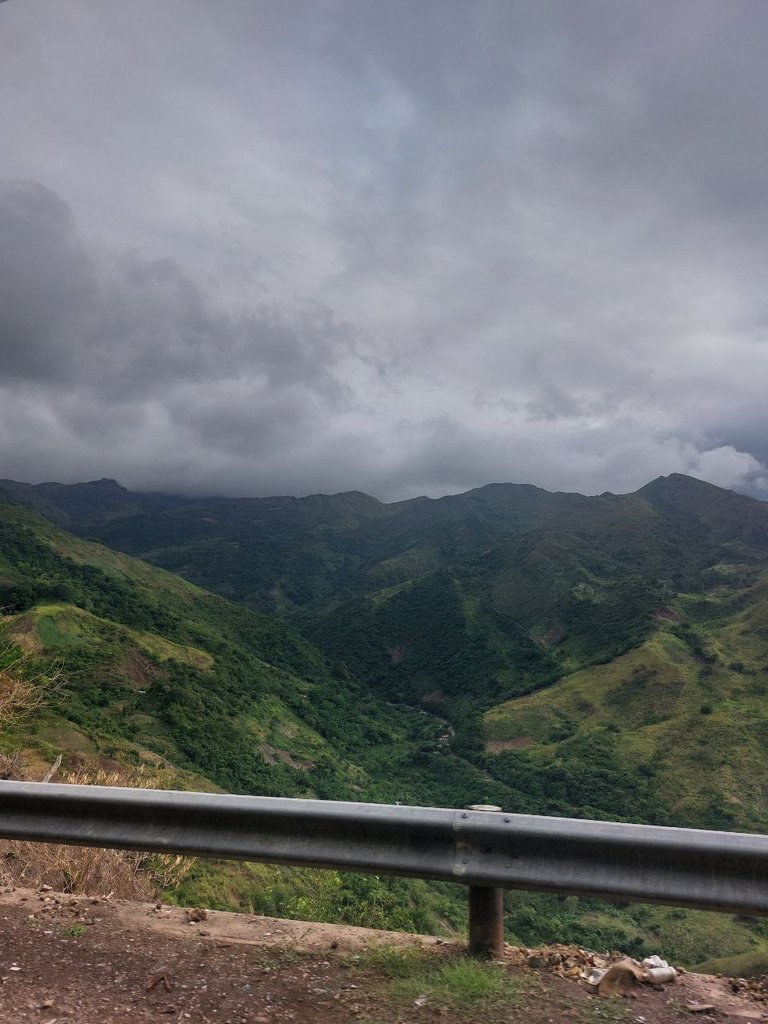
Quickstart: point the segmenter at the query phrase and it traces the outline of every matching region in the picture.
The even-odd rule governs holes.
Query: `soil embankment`
[[[13,888],[0,892],[2,928],[0,947],[0,1024],[126,1024],[130,1022],[178,1020],[192,1024],[276,1024],[285,1020],[318,1024],[437,1024],[470,1023],[585,1024],[602,1021],[670,1024],[691,1018],[691,1006],[713,1006],[693,1011],[700,1021],[768,1021],[768,1006],[734,991],[727,980],[685,973],[676,984],[658,991],[642,987],[633,999],[600,999],[577,981],[529,967],[529,951],[509,949],[509,975],[516,989],[509,1001],[451,1004],[451,992],[436,989],[415,997],[396,984],[370,949],[405,950],[421,943],[425,957],[456,962],[455,947],[436,938],[216,912],[193,912],[157,905]]]

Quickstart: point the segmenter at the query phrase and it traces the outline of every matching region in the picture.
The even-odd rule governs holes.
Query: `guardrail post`
[[[504,952],[504,889],[484,886],[469,886],[469,935],[468,952],[472,957],[487,959],[502,959]],[[501,811],[501,808],[493,805],[478,805],[468,805],[467,810],[482,811]]]

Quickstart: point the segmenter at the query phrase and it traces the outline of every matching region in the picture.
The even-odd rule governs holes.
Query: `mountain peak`
[[[707,494],[711,496],[728,494],[740,497],[746,497],[731,490],[685,474],[673,473],[666,476],[660,476],[638,489],[637,494],[676,494],[687,493],[691,495],[702,495]]]
[[[83,486],[113,490],[118,490],[122,492],[127,491],[127,488],[119,484],[118,481],[112,478],[103,477],[96,480],[86,481]]]
[[[737,536],[742,541],[763,546],[768,538],[768,504],[755,498],[682,474],[676,473],[652,481],[635,493],[658,512],[664,515],[680,516],[706,523],[709,529],[733,541]]]

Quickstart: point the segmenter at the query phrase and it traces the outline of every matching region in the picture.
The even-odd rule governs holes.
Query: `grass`
[[[642,917],[641,926],[647,931],[649,947],[653,945],[656,936],[656,951],[666,958],[674,957],[675,965],[697,970],[702,961],[718,956],[723,957],[740,955],[754,950],[760,938],[745,920],[710,911],[688,911],[678,908],[647,906],[638,912],[635,919]]]
[[[582,722],[588,716],[598,723],[615,722],[625,728],[629,723],[637,730],[648,724],[649,700],[664,706],[665,717],[674,717],[686,709],[688,687],[693,677],[696,663],[676,637],[660,631],[642,645],[605,665],[593,666],[575,673],[544,691],[498,705],[485,714],[484,722],[488,739],[507,740],[528,734],[541,743],[547,743],[561,726],[558,710],[575,721]],[[589,710],[585,706],[585,694],[589,695]]]
[[[85,934],[86,928],[84,924],[77,922],[75,922],[62,930],[62,935],[68,937],[79,937]]]
[[[68,605],[52,605],[38,606],[34,611],[36,622],[37,634],[43,647],[47,649],[70,646],[79,642],[83,636],[88,636],[89,632],[85,623],[77,620],[89,618],[88,614]]]
[[[525,749],[523,762],[540,773],[555,760],[570,770],[573,759],[568,739],[591,729],[608,729],[619,738],[613,770],[619,778],[641,770],[654,803],[640,820],[680,826],[762,831],[768,826],[768,803],[763,784],[768,721],[765,699],[768,694],[768,660],[764,622],[768,609],[768,575],[762,574],[749,592],[743,608],[740,603],[744,595],[731,591],[712,609],[701,610],[701,595],[678,595],[670,604],[678,619],[659,623],[657,631],[637,647],[610,662],[580,670],[542,691],[501,703],[484,714],[483,726],[492,756],[507,749]],[[599,794],[580,812],[569,792],[567,798],[579,815],[593,816],[593,806],[612,817],[628,813],[600,803]],[[492,760],[490,770],[495,775],[499,766]]]
[[[396,1003],[451,1010],[462,1015],[504,1010],[517,1005],[533,984],[529,979],[513,976],[505,965],[479,962],[457,952],[439,952],[421,947],[398,948],[379,946],[369,950],[356,962],[359,966],[373,968],[386,978],[384,994]]]
[[[576,1019],[578,1024],[620,1024],[630,1019],[633,1015],[633,1008],[619,997],[613,996],[606,998],[595,998],[588,1004],[581,1009]]]
[[[177,644],[159,635],[144,632],[137,635],[137,639],[142,647],[161,661],[172,658],[181,664],[185,664],[203,671],[209,671],[214,665],[214,658],[206,652],[192,646]]]
[[[477,1008],[478,1004],[507,1005],[515,1003],[519,998],[521,990],[528,985],[524,979],[512,978],[505,967],[489,964],[483,964],[463,958],[442,965],[436,969],[428,968],[422,973],[401,981],[394,986],[394,993],[406,997],[425,995],[430,1003],[455,1009]]]
[[[697,970],[706,973],[713,973],[733,977],[760,977],[768,974],[768,944],[765,943],[748,952],[730,956],[722,956],[713,958],[697,966]]]

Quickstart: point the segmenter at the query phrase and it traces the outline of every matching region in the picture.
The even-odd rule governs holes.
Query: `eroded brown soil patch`
[[[165,672],[134,648],[130,648],[116,666],[117,670],[128,679],[139,689],[146,689],[158,678],[166,676]]]
[[[506,740],[492,740],[487,743],[487,748],[490,752],[494,753],[512,749],[523,749],[535,744],[535,739],[531,736],[521,736]]]
[[[307,760],[301,760],[296,758],[287,751],[272,746],[266,743],[258,744],[258,749],[266,763],[272,765],[279,762],[284,763],[292,767],[306,772],[312,770],[315,766],[314,762]]]

